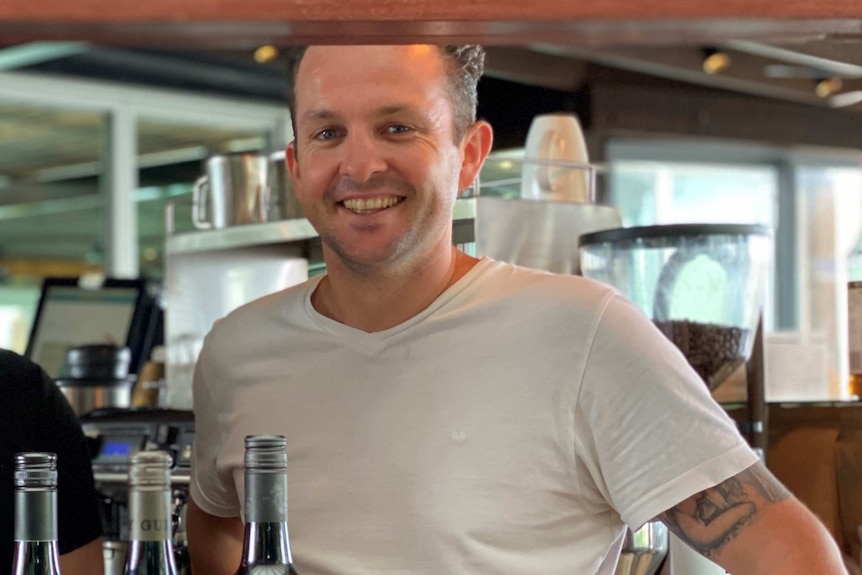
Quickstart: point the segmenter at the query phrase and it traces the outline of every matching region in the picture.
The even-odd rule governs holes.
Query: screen
[[[132,455],[138,452],[143,444],[145,436],[125,436],[119,437],[103,436],[103,440],[101,448],[97,457],[97,461],[105,463],[120,463],[125,462]]]
[[[127,442],[110,441],[104,444],[102,451],[102,456],[108,457],[121,456],[129,456],[132,452],[132,446]]]
[[[53,378],[58,377],[65,362],[66,350],[72,346],[104,343],[126,346],[133,318],[139,299],[140,290],[132,287],[119,287],[108,289],[86,289],[76,286],[52,285],[45,288],[29,349],[29,358],[38,364]]]

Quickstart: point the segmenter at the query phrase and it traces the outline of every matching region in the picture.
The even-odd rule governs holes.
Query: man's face
[[[454,141],[452,108],[446,93],[445,63],[435,46],[337,46],[308,48],[298,71],[296,81],[295,139],[287,154],[296,194],[327,248],[355,272],[419,263],[441,250],[451,250],[451,211],[458,189],[468,186],[473,176],[462,169],[463,145]]]

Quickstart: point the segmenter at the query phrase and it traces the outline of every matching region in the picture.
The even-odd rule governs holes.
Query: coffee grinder
[[[637,305],[683,353],[715,397],[718,387],[733,381],[744,381],[735,401],[746,407],[747,416],[739,428],[761,455],[766,445],[766,413],[764,395],[762,328],[762,305],[765,281],[771,253],[771,231],[765,226],[725,224],[684,224],[611,229],[583,235],[579,241],[581,273],[585,276],[614,286]],[[671,575],[724,575],[724,570],[696,553],[671,535],[669,557]]]

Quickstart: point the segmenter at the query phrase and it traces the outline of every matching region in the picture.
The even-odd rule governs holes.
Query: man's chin
[[[352,246],[348,248],[338,245],[329,244],[329,251],[346,267],[357,272],[362,272],[385,269],[397,263],[400,255],[397,246]]]

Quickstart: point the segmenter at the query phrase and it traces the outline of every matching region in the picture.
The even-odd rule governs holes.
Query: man
[[[101,526],[89,452],[81,427],[70,405],[57,386],[45,372],[35,364],[11,351],[0,349],[0,386],[2,393],[4,414],[0,417],[0,480],[3,486],[4,497],[0,497],[0,565],[12,566],[14,530],[14,457],[16,453],[31,451],[57,453],[58,485],[58,508],[57,513],[60,568],[63,575],[99,575],[105,571],[101,537]]]
[[[239,561],[242,539],[242,439],[252,433],[282,433],[289,439],[291,544],[300,574],[612,574],[627,524],[633,530],[656,516],[697,549],[736,575],[843,573],[838,551],[819,522],[766,471],[680,354],[633,305],[608,288],[580,277],[564,277],[469,257],[451,246],[451,219],[456,193],[472,183],[492,145],[492,128],[475,118],[475,84],[482,67],[480,47],[445,49],[432,46],[308,47],[295,72],[294,138],[286,155],[297,195],[323,243],[327,274],[245,306],[221,320],[207,339],[195,373],[196,438],[188,532],[194,571],[210,574],[231,573]]]

